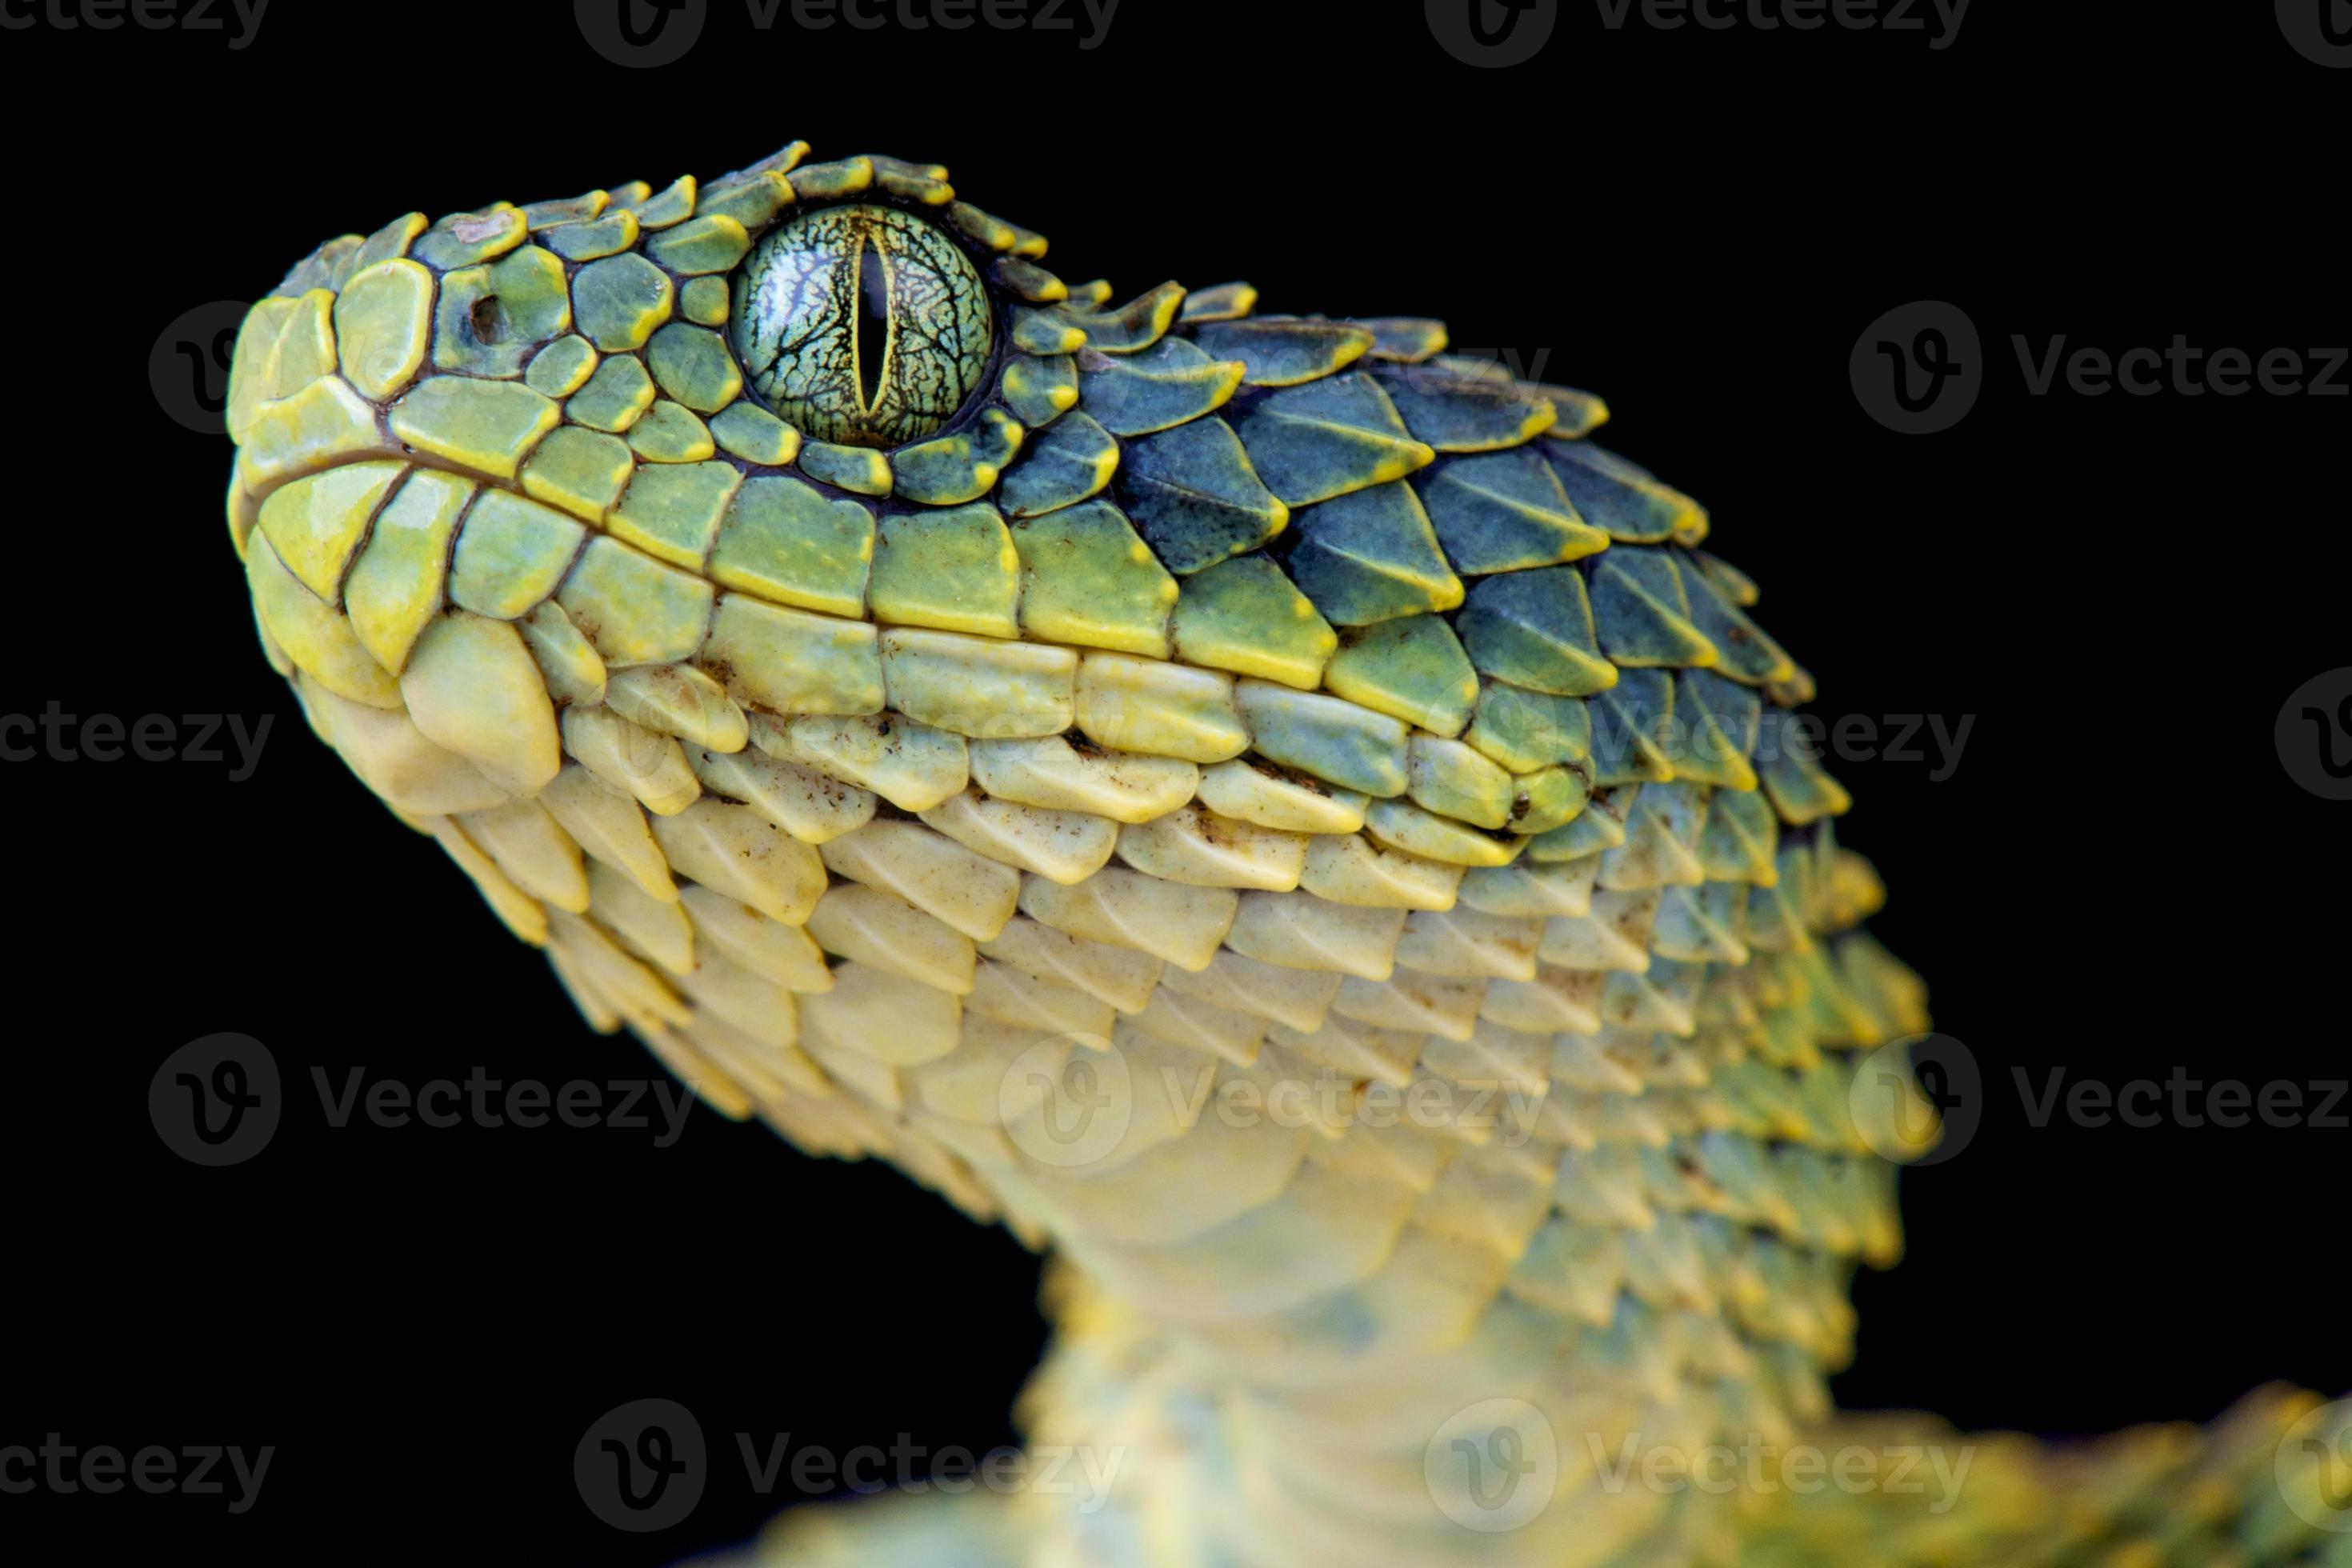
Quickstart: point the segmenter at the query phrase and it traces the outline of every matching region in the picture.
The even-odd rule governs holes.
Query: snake
[[[1815,680],[1753,617],[1758,584],[1713,550],[1704,506],[1595,438],[1608,405],[1450,347],[1439,319],[1264,312],[1247,283],[1118,293],[1045,269],[1046,238],[962,200],[943,166],[868,155],[813,163],[801,142],[728,174],[393,222],[324,243],[249,310],[235,342],[225,416],[236,450],[226,509],[262,648],[315,732],[403,823],[436,842],[598,1032],[627,1031],[721,1114],[761,1121],[805,1154],[882,1161],[1045,1257],[1053,1343],[1017,1410],[1031,1451],[1105,1460],[1102,1481],[804,1505],[745,1550],[742,1563],[2352,1563],[2352,1407],[2274,1385],[2219,1419],[2067,1446],[1833,1408],[1826,1382],[1853,1353],[1853,1277],[1900,1256],[1895,1171],[1935,1143],[1937,1107],[1908,1067],[1929,1021],[1923,982],[1867,931],[1885,887],[1834,828],[1851,803],[1807,725]],[[1807,1484],[1797,1454],[1887,1459],[1868,1485]]]

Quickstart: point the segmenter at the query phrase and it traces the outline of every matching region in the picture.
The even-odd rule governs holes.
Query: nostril
[[[472,332],[478,343],[493,346],[504,341],[508,329],[507,317],[499,297],[493,295],[481,298],[474,302],[469,312]]]

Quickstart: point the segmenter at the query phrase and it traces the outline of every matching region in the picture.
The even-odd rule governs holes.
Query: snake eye
[[[885,448],[926,437],[948,422],[979,384],[987,365],[992,330],[989,297],[962,249],[940,231],[904,213],[880,206],[848,205],[804,214],[761,241],[744,265],[733,310],[733,340],[751,383],[777,413],[815,440]]]

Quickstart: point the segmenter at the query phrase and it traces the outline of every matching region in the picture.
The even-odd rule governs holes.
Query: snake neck
[[[1369,1286],[1310,1306],[1211,1325],[1181,1321],[1059,1261],[1045,1293],[1057,1325],[1055,1348],[1024,1395],[1021,1412],[1040,1483],[1016,1500],[1023,1530],[1013,1560],[1031,1565],[1124,1562],[1205,1565],[1316,1563],[1590,1564],[1728,1561],[1738,1504],[1720,1488],[1674,1484],[1673,1463],[1689,1456],[1784,1448],[1807,1415],[1826,1409],[1817,1373],[1796,1363],[1725,1365],[1737,1347],[1707,1339],[1696,1316],[1625,1306],[1605,1323],[1579,1323],[1504,1295],[1472,1312],[1444,1310],[1444,1297],[1465,1301],[1484,1285],[1411,1247]]]

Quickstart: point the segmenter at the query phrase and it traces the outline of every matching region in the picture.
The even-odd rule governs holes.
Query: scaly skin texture
[[[1837,1425],[1823,1384],[1851,1351],[1850,1271],[1898,1254],[1891,1164],[1933,1134],[1890,1043],[1926,1026],[1920,983],[1857,927],[1882,891],[1830,826],[1848,802],[1786,722],[1813,682],[1747,615],[1755,586],[1711,554],[1696,503],[1591,441],[1601,402],[1447,356],[1436,321],[1258,315],[1249,287],[1154,288],[1125,305],[1043,269],[1044,239],[959,203],[942,169],[874,157],[807,166],[797,146],[731,176],[393,225],[323,246],[247,318],[231,380],[232,522],[268,658],[367,787],[447,851],[602,1031],[628,1028],[726,1115],[760,1118],[807,1152],[883,1159],[1055,1258],[1055,1350],[1024,1404],[1034,1442],[1083,1450],[1062,1486],[802,1511],[763,1550],[775,1560],[1077,1563],[2352,1562],[2323,1504],[2334,1456],[2273,1474],[2308,1396],[2261,1394],[2211,1434],[2138,1433],[2077,1455],[1906,1422]],[[774,366],[738,358],[742,317],[760,240],[800,216],[856,205],[890,216],[817,220],[967,257],[975,293],[892,291],[890,334],[990,321],[987,374],[942,429],[890,447],[818,439],[761,401]],[[1801,1442],[1939,1456],[1861,1492],[1744,1466],[1733,1485],[1645,1484],[1666,1458]],[[837,330],[856,300],[847,274],[815,290]]]

